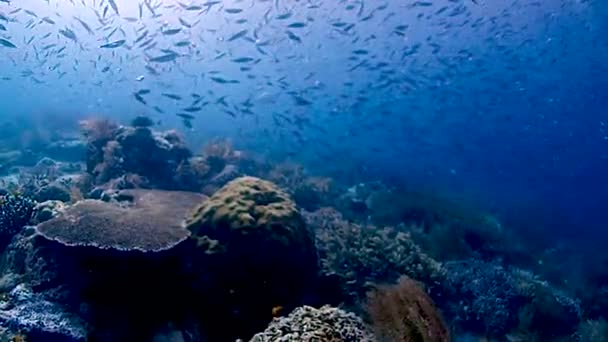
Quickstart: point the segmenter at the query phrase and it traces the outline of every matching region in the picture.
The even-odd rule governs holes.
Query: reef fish
[[[124,45],[126,41],[127,40],[121,39],[123,40],[118,40],[113,42],[101,45],[100,48],[109,48],[107,49],[117,48]]]
[[[5,47],[11,48],[15,48],[18,47],[11,42],[5,39],[1,38],[0,39],[0,45],[1,45]]]

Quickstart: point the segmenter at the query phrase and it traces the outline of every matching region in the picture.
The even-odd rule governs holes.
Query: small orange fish
[[[283,306],[277,305],[279,306],[274,306],[272,309],[272,316],[275,318],[280,317],[282,314],[284,309]]]

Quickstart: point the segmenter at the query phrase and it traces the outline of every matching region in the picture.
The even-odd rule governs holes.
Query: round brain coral
[[[207,246],[207,253],[228,252],[232,244],[238,244],[245,241],[252,242],[258,240],[269,247],[278,248],[286,248],[297,251],[302,255],[315,255],[313,234],[306,228],[305,223],[294,202],[290,199],[289,195],[270,182],[254,177],[240,177],[230,182],[197,208],[186,224],[200,246]]]
[[[294,202],[273,183],[252,177],[240,177],[228,183],[200,205],[186,222],[192,241],[196,242],[196,250],[200,251],[199,274],[204,274],[206,279],[212,278],[211,284],[206,283],[207,289],[199,287],[199,294],[212,293],[212,298],[205,298],[203,306],[209,310],[212,320],[239,327],[234,336],[242,338],[261,330],[272,317],[273,307],[281,306],[287,309],[300,305],[312,282],[316,281],[318,266],[313,234],[307,227]]]

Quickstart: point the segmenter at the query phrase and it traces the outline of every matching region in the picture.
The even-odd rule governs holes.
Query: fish
[[[145,0],[144,3],[146,6],[146,7],[150,12],[153,16],[156,16],[156,14],[153,7],[151,5],[149,0]]]
[[[192,45],[191,44],[191,42],[187,40],[183,40],[185,41],[181,41],[174,44],[174,46],[179,47],[183,47]]]
[[[147,71],[151,74],[157,76],[155,75],[159,75],[159,74],[155,69],[148,65],[145,66],[145,67]]]
[[[184,26],[188,28],[192,28],[193,25],[189,23],[182,18],[180,18],[182,17],[178,18],[179,22]]]
[[[308,106],[312,104],[312,102],[306,99],[299,95],[292,93],[292,98],[293,98],[296,105],[299,106]]]
[[[41,19],[44,23],[45,22],[52,25],[56,24],[57,23],[48,17],[44,17]]]
[[[292,32],[290,31],[286,31],[287,35],[289,39],[298,43],[300,43],[302,42],[301,38]]]
[[[175,28],[173,29],[161,30],[161,33],[164,35],[174,35],[180,32],[181,32],[182,29],[180,28]]]
[[[161,93],[161,95],[174,100],[180,100],[183,98],[180,96],[175,94],[165,93]]]
[[[291,28],[303,28],[307,26],[307,24],[303,22],[295,22],[290,24],[286,27]]]
[[[231,14],[237,14],[242,12],[243,10],[239,8],[228,8],[224,10],[226,13]]]
[[[123,17],[124,20],[128,22],[137,22],[139,19],[138,18],[130,17]]]
[[[117,48],[123,46],[126,42],[126,40],[122,39],[121,40],[113,41],[113,42],[101,45],[100,48],[105,48],[110,49]]]
[[[145,105],[147,105],[147,103],[141,95],[142,94],[135,93],[133,94],[136,100],[141,103]]]
[[[17,46],[13,44],[13,43],[8,40],[1,38],[0,39],[0,45],[5,47],[12,48],[17,48]]]
[[[228,96],[223,96],[219,98],[218,98],[215,103],[218,104],[220,104],[226,107],[228,107],[228,103],[226,101],[226,97]]]
[[[161,55],[154,57],[149,58],[148,60],[151,62],[159,63],[163,63],[170,62],[176,60],[179,55],[174,53],[166,53],[168,54]]]
[[[287,12],[287,13],[280,14],[276,16],[275,15],[275,19],[280,20],[285,20],[291,18],[292,14],[291,12]]]
[[[113,0],[108,0],[108,2],[117,15],[120,15],[118,7],[115,1]]]
[[[138,37],[136,39],[133,43],[133,44],[137,44],[138,43],[142,40],[148,35],[149,31],[147,30],[145,31]]]
[[[145,95],[151,93],[151,90],[149,89],[141,89],[136,92],[136,94],[141,95]]]
[[[81,25],[86,30],[88,34],[93,35],[94,35],[94,33],[88,24],[79,18],[78,17],[74,17],[74,19],[78,21]]]
[[[234,34],[227,39],[228,43],[229,42],[236,40],[245,36],[248,32],[247,28]]]
[[[222,84],[228,84],[233,83],[231,84],[241,83],[237,80],[230,80],[219,77],[210,77],[211,80],[217,83]]]
[[[177,113],[176,115],[186,120],[192,120],[196,118],[193,115],[185,113]]]
[[[27,14],[36,18],[38,18],[38,16],[35,12],[28,10],[24,9],[23,11]]]
[[[254,61],[255,59],[251,57],[241,57],[237,58],[231,60],[234,62],[237,63],[246,63]]]
[[[186,119],[183,119],[182,122],[185,127],[189,129],[192,129],[193,127],[191,121]]]
[[[67,28],[63,29],[60,29],[59,32],[60,34],[69,39],[75,42],[79,41],[78,40],[76,35],[71,29]]]

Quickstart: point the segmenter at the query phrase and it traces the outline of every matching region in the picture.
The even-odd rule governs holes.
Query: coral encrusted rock
[[[304,306],[298,308],[286,317],[278,318],[273,320],[265,331],[257,334],[249,342],[366,342],[374,341],[372,335],[361,319],[354,314],[329,306],[325,306],[318,309],[308,306]]]
[[[195,210],[185,224],[192,234],[191,238],[204,261],[197,266],[204,268],[199,274],[214,275],[213,289],[206,291],[213,294],[213,298],[206,298],[206,306],[215,308],[212,314],[216,319],[223,316],[225,320],[243,328],[239,337],[244,338],[262,329],[272,317],[272,308],[276,306],[293,307],[300,305],[303,296],[317,276],[317,259],[313,234],[307,227],[298,209],[288,195],[271,182],[252,177],[240,177],[228,183]]]

